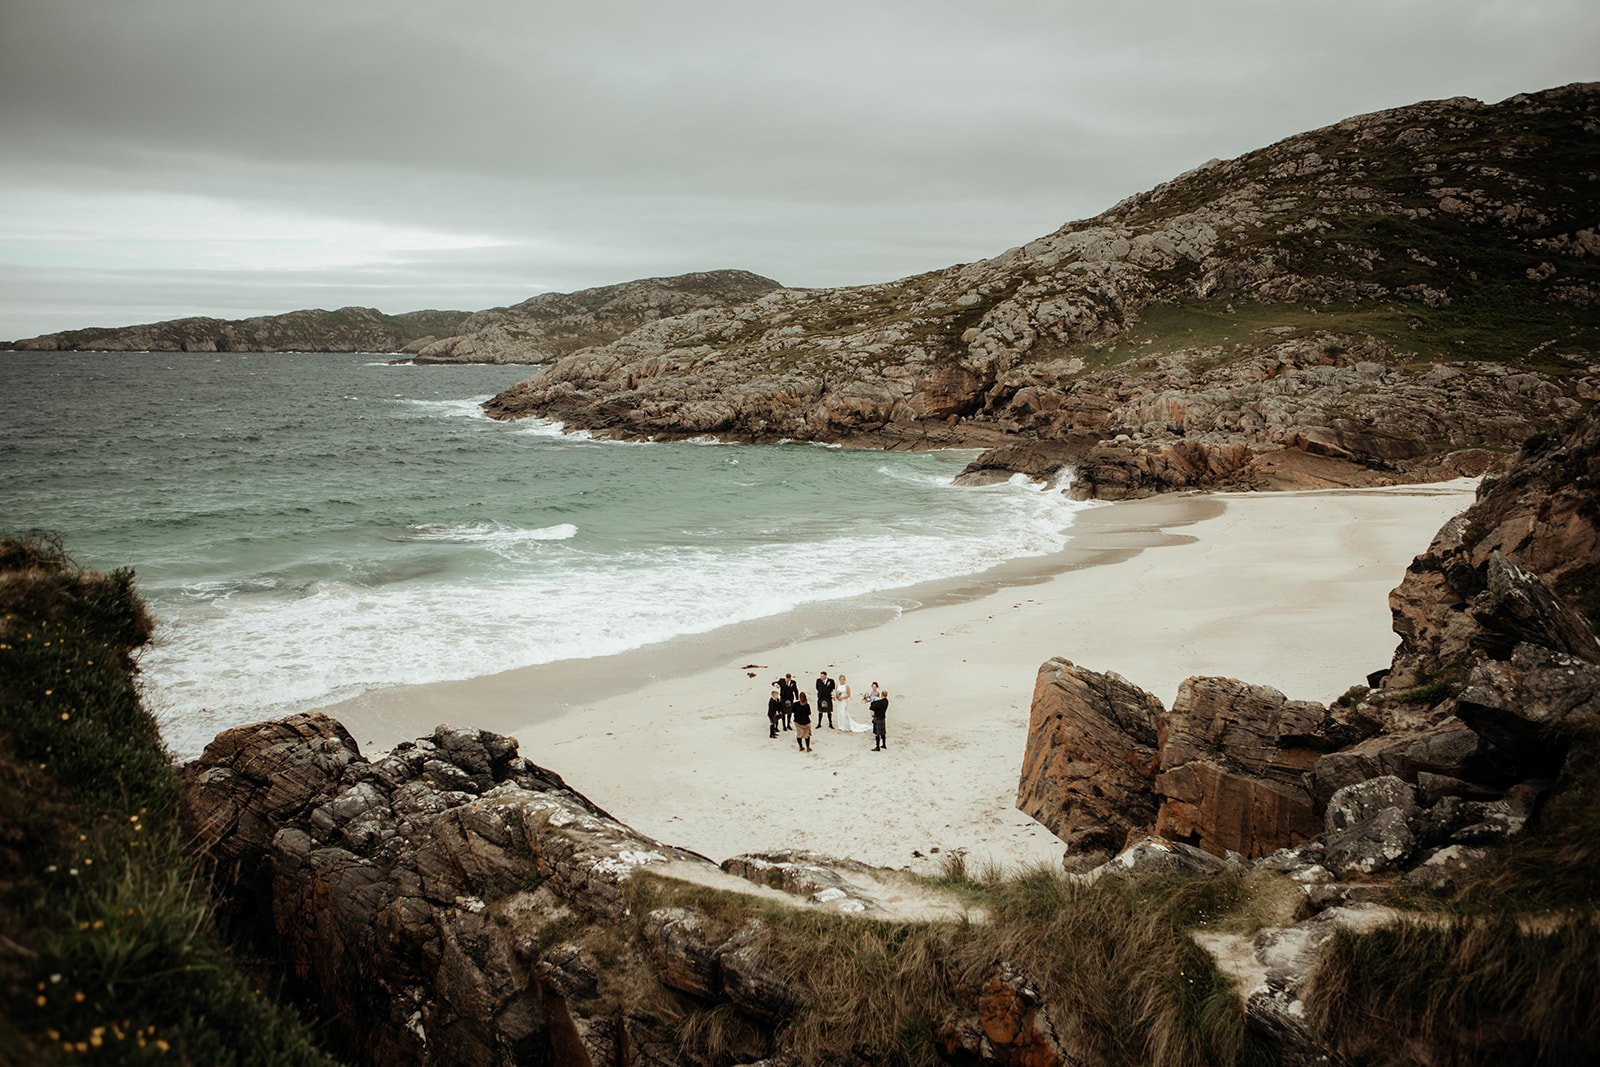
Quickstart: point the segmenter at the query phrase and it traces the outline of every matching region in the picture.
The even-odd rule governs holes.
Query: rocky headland
[[[621,437],[830,440],[881,447],[1000,446],[973,466],[973,479],[1076,468],[1075,491],[1108,499],[1193,487],[1263,488],[1383,484],[1481,473],[1500,464],[1524,437],[1569,416],[1596,396],[1600,285],[1600,86],[1575,85],[1486,104],[1464,98],[1429,102],[1349,119],[1226,162],[1214,161],[1102,213],[989,259],[877,285],[827,290],[776,290],[748,304],[703,310],[645,325],[614,342],[568,355],[486,405],[494,417],[542,416]]]
[[[346,307],[331,311],[312,309],[234,320],[194,317],[126,327],[90,328],[54,333],[15,341],[0,347],[26,351],[187,352],[396,352],[416,338],[455,331],[469,315],[462,311],[420,311],[388,316],[374,308]]]
[[[777,282],[745,271],[725,270],[644,279],[569,293],[543,293],[513,305],[474,312],[429,310],[389,315],[372,308],[349,307],[331,311],[316,309],[235,320],[188,318],[135,326],[64,331],[16,341],[0,347],[34,351],[362,352],[410,354],[420,363],[545,363],[575,351],[613,341],[645,323],[698,310],[736,305],[782,288]]]
[[[745,271],[721,270],[645,279],[569,293],[544,293],[510,306],[479,311],[463,319],[452,336],[421,338],[407,343],[402,350],[413,354],[418,363],[547,363],[580,350],[608,344],[649,322],[699,311],[736,306],[783,288],[778,282]]]

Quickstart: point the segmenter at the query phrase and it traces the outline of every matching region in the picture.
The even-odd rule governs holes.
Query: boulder
[[[1156,698],[1114,674],[1088,671],[1058,657],[1043,664],[1038,674],[1032,703],[1028,736],[1016,806],[1046,826],[1069,845],[1069,852],[1119,851],[1130,832],[1153,824],[1158,802],[1151,783],[1157,760],[1157,719],[1163,708]]]
[[[1229,860],[1186,844],[1154,836],[1147,836],[1136,841],[1098,870],[1143,873],[1147,872],[1192,874],[1212,874],[1235,867]]]
[[[1517,779],[1554,777],[1575,750],[1585,754],[1596,725],[1600,723],[1600,666],[1574,655],[1528,644],[1519,644],[1506,661],[1485,660],[1476,665],[1455,707],[1462,720],[1492,747],[1505,774]]]
[[[1343,830],[1328,834],[1326,841],[1326,866],[1336,876],[1342,878],[1366,876],[1391,870],[1399,866],[1413,854],[1418,844],[1411,820],[1402,809],[1390,807],[1384,809],[1368,819]]]
[[[1482,756],[1484,747],[1481,737],[1458,718],[1451,716],[1424,728],[1375,736],[1344,749],[1321,756],[1312,767],[1309,775],[1310,791],[1318,803],[1325,804],[1340,789],[1375,777],[1391,776],[1410,781],[1425,773],[1461,778],[1475,777],[1483,763]]]
[[[1485,849],[1462,845],[1451,845],[1424,853],[1418,863],[1405,873],[1402,880],[1407,888],[1448,897],[1458,890],[1466,873],[1490,855]]]
[[[1071,1046],[1051,1016],[1041,996],[1020,971],[1003,961],[985,979],[960,992],[959,1001],[965,1010],[936,1026],[935,1039],[939,1052],[950,1062],[1025,1067],[1066,1067],[1092,1061],[1089,1051]]]
[[[1397,809],[1408,818],[1418,811],[1414,787],[1394,776],[1382,776],[1340,789],[1331,798],[1325,811],[1325,829],[1330,836],[1369,821],[1388,808]]]
[[[1518,644],[1531,644],[1592,664],[1600,664],[1600,644],[1588,621],[1560,600],[1542,579],[1496,549],[1490,555],[1487,571],[1487,589],[1472,600],[1469,613],[1483,631],[1476,639],[1476,645],[1492,659],[1506,659]]]

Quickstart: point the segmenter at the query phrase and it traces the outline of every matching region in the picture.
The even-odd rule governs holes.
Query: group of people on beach
[[[799,751],[810,752],[813,732],[813,713],[819,728],[825,718],[829,729],[840,729],[852,732],[864,732],[870,728],[874,737],[874,752],[886,749],[886,719],[889,702],[889,693],[875,681],[871,683],[869,691],[860,696],[870,714],[870,725],[854,719],[850,711],[851,689],[845,675],[841,674],[836,682],[823,670],[815,681],[816,702],[814,708],[808,696],[789,672],[774,682],[768,704],[769,738],[778,738],[780,731],[794,731]]]

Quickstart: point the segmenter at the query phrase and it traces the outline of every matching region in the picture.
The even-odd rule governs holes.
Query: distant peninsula
[[[194,317],[133,326],[77,329],[14,341],[0,347],[31,351],[180,352],[392,352],[412,355],[421,363],[544,363],[585,348],[608,344],[650,321],[704,309],[743,303],[782,288],[778,282],[746,271],[720,270],[644,279],[568,293],[543,293],[513,305],[474,312],[428,310],[389,315],[372,308],[311,309],[234,320]]]

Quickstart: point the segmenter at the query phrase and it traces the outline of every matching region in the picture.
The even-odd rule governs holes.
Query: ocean
[[[394,366],[386,356],[331,354],[128,354],[0,352],[0,532],[57,531],[78,563],[101,569],[131,565],[159,622],[157,639],[140,660],[147,698],[176,754],[193,755],[221,728],[326,704],[381,686],[472,677],[514,667],[613,653],[813,605],[971,574],[1011,559],[1055,553],[1066,545],[1077,503],[1022,483],[969,489],[951,484],[971,452],[883,453],[798,444],[624,443],[597,441],[542,420],[496,423],[478,410],[483,399],[533,373],[527,366]]]

